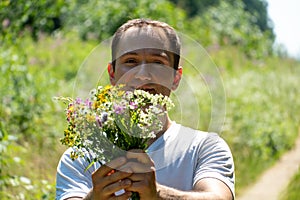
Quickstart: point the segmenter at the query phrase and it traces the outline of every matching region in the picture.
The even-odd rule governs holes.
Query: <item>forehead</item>
[[[147,26],[145,27],[132,27],[128,29],[124,32],[120,38],[120,39],[116,48],[116,58],[117,58],[130,52],[137,52],[143,49],[152,49],[152,51],[161,52],[161,53],[166,52],[173,52],[170,48],[170,43],[163,29],[158,27]]]

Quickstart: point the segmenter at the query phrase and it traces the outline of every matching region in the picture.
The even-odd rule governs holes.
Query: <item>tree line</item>
[[[129,19],[136,18],[151,18],[164,21],[174,26],[177,30],[186,32],[206,47],[213,44],[224,45],[234,45],[238,46],[250,57],[260,58],[269,55],[273,53],[272,47],[275,38],[272,25],[267,13],[267,2],[264,0],[230,0],[226,1],[214,0],[163,0],[159,1],[145,0],[116,0],[112,1],[108,0],[70,0],[66,1],[60,0],[23,0],[15,1],[8,0],[0,2],[1,37],[2,41],[9,39],[14,40],[24,34],[24,32],[29,32],[36,41],[40,33],[54,34],[57,31],[65,31],[76,30],[83,40],[92,39],[102,40],[111,36],[119,26]]]

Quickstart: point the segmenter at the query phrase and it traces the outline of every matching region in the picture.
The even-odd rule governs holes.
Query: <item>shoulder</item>
[[[197,157],[196,170],[194,180],[194,185],[200,180],[206,178],[212,178],[217,179],[221,181],[226,184],[231,191],[234,196],[234,185],[235,181],[234,166],[234,162],[232,154],[228,144],[226,142],[219,134],[211,132],[203,132],[199,131],[198,133],[203,134],[203,136],[196,136],[196,140],[199,142],[195,142],[196,151]]]
[[[215,148],[218,147],[220,148],[221,147],[225,149],[230,151],[229,147],[227,143],[219,134],[212,132],[207,132],[206,136],[204,140],[204,145],[207,146]]]
[[[219,156],[220,155],[225,155],[229,157],[232,157],[231,151],[227,143],[218,133],[212,132],[208,132],[197,130],[178,124],[176,125],[178,126],[177,130],[179,130],[176,139],[180,144],[187,144],[195,150],[202,156],[213,155]]]
[[[178,138],[193,139],[197,138],[198,139],[205,139],[207,137],[208,133],[209,132],[206,132],[190,128],[180,124],[173,122],[173,123],[170,129],[173,132],[171,133],[173,136],[177,136]]]
[[[217,145],[215,144],[222,145],[227,146],[227,145],[223,138],[217,133],[213,132],[209,132],[193,129],[179,124],[175,124],[177,125],[178,135],[177,133],[178,138],[183,139],[188,139],[193,141],[197,143],[199,143],[199,142],[203,145]]]
[[[79,157],[75,159],[73,159],[72,160],[71,155],[74,150],[72,148],[68,148],[63,154],[60,159],[57,169],[59,171],[69,172],[72,171],[77,171],[82,173],[86,171],[86,173],[90,173],[90,174],[94,171],[100,166],[98,165],[100,164],[96,163],[93,165],[87,170],[86,170],[90,163],[88,162],[89,158],[88,155],[85,157]]]
[[[74,160],[70,156],[73,149],[69,148],[62,155],[57,168],[56,179],[56,199],[66,199],[73,196],[84,197],[89,192],[92,187],[92,183],[91,176],[92,173],[96,168],[93,166],[87,170],[86,169],[89,164],[84,158],[80,157]]]

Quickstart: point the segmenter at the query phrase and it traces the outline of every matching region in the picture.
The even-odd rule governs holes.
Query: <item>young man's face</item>
[[[112,84],[126,84],[129,90],[138,89],[142,89],[153,94],[161,94],[169,96],[171,91],[172,90],[177,88],[181,75],[182,74],[174,70],[174,56],[170,52],[168,40],[163,30],[157,28],[147,28],[131,27],[123,34],[118,44],[115,66],[115,71],[110,74]]]

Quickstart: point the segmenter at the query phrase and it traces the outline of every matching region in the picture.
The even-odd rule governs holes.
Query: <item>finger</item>
[[[144,190],[142,189],[146,187],[141,183],[143,182],[134,182],[130,185],[132,186],[126,190],[130,191],[135,192],[143,191]]]
[[[144,164],[139,162],[135,162],[131,161],[132,162],[128,162],[122,166],[119,170],[120,171],[130,173],[145,173],[152,172],[154,168],[154,166],[148,164]]]
[[[119,181],[123,179],[128,178],[133,173],[129,170],[125,171],[127,172],[123,171],[116,171],[110,175],[109,175],[102,177],[97,177],[92,175],[92,179],[94,187],[95,187],[99,188],[104,187]]]
[[[130,179],[124,179],[109,185],[104,188],[103,191],[104,194],[113,193],[120,191],[121,189],[125,189],[131,186],[132,182]]]
[[[153,197],[154,195],[155,197],[156,192],[156,188],[155,183],[151,183],[150,181],[140,181],[138,182],[132,182],[132,183],[131,187],[130,187],[126,189],[127,191],[138,192],[139,194],[145,196],[143,195],[149,196],[149,195]]]
[[[118,158],[117,158],[106,164],[101,166],[101,167],[92,174],[92,176],[99,177],[103,177],[107,175],[109,173],[114,169],[118,168],[123,165],[126,161],[126,158],[124,157],[120,157]]]
[[[99,193],[102,197],[109,197],[113,195],[115,195],[113,194],[121,189],[123,189],[128,187],[131,185],[131,181],[128,177],[132,174],[119,171],[116,171],[116,172],[108,176],[103,177],[99,178],[94,178],[93,176],[93,190],[95,193]]]
[[[154,165],[154,164],[150,157],[143,151],[139,149],[136,149],[128,151],[126,155],[127,159],[135,159],[142,163],[147,164],[149,164]]]
[[[128,177],[132,175],[132,172],[129,170],[125,171],[127,172],[123,171],[117,171],[114,173],[110,175],[103,178],[101,182],[106,185],[113,184],[111,183],[117,182]]]
[[[155,180],[155,169],[153,168],[151,172],[147,173],[135,173],[128,177],[128,178],[134,182],[142,181],[146,180],[150,178],[150,180],[152,175]]]

